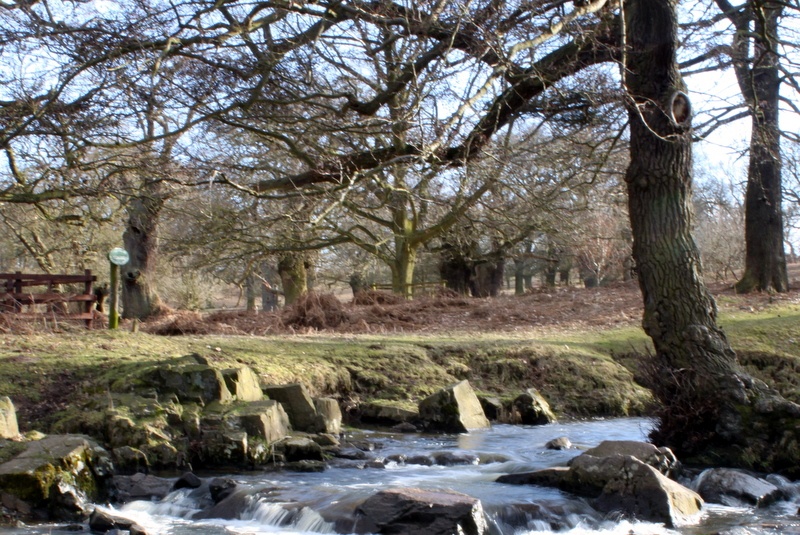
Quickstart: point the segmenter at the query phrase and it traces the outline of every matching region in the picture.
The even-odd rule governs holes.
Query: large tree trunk
[[[146,195],[134,199],[128,207],[128,221],[123,236],[123,243],[130,256],[129,262],[121,268],[123,318],[134,319],[145,319],[158,313],[161,308],[161,302],[157,292],[156,275],[158,244],[158,224],[164,200],[154,188],[149,188]]]
[[[304,294],[308,292],[307,281],[306,259],[303,254],[297,253],[287,253],[280,258],[278,264],[278,270],[282,285],[286,307],[293,304]]]
[[[750,0],[737,26],[737,45],[733,48],[746,56],[749,48],[740,41],[752,39],[754,44],[751,68],[746,68],[749,58],[734,58],[739,66],[736,70],[739,85],[750,111],[752,123],[748,177],[745,199],[745,272],[736,286],[737,292],[762,291],[786,292],[789,286],[784,247],[784,232],[782,214],[782,193],[779,106],[780,72],[778,46],[779,17],[783,8],[777,1]],[[754,23],[754,32],[744,31],[749,24],[751,17]]]
[[[447,288],[462,295],[468,295],[472,269],[472,262],[467,259],[455,249],[452,249],[443,254],[439,264],[439,273]]]
[[[501,293],[505,264],[505,260],[500,253],[489,255],[489,259],[475,263],[473,270],[471,285],[471,292],[474,297],[496,297]]]
[[[653,392],[663,407],[653,439],[672,448],[686,461],[728,465],[800,475],[800,446],[798,440],[800,409],[742,372],[723,332],[716,324],[716,306],[701,277],[699,255],[691,233],[691,114],[675,59],[677,37],[676,0],[631,0],[626,3],[626,86],[629,92],[630,147],[631,159],[626,176],[633,241],[633,253],[644,301],[643,328],[652,339],[656,350],[651,377]]]
[[[403,237],[395,236],[395,255],[391,266],[392,278],[392,288],[393,292],[401,295],[407,299],[413,298],[413,279],[417,256],[417,245],[409,243],[409,240]]]
[[[525,280],[526,262],[524,258],[516,257],[518,258],[514,258],[514,267],[515,295],[518,296],[524,295],[526,290],[525,284]]]

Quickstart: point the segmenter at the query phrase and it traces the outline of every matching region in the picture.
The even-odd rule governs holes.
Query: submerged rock
[[[572,444],[568,437],[560,437],[549,441],[545,444],[545,448],[551,450],[561,450],[568,449],[572,448]]]
[[[146,475],[142,473],[138,473],[131,476],[115,476],[112,481],[112,485],[114,496],[117,502],[124,503],[137,500],[159,500],[165,497],[173,488],[173,484],[170,480],[150,475]]]
[[[408,488],[381,491],[369,498],[357,508],[356,533],[400,534],[409,535],[450,535],[454,534],[481,535],[487,532],[487,526],[481,503],[478,499],[452,491],[436,491]]]
[[[489,428],[490,424],[478,399],[468,381],[464,380],[439,391],[420,402],[419,407],[420,417],[429,429],[458,433],[467,432],[474,429]]]

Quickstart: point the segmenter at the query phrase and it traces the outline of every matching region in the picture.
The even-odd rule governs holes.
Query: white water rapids
[[[220,535],[276,533],[287,535],[341,533],[348,517],[360,503],[379,490],[391,488],[415,488],[458,491],[481,500],[491,535],[532,535],[556,533],[570,535],[693,535],[720,533],[728,535],[753,535],[800,534],[800,492],[796,492],[794,500],[781,502],[764,509],[726,507],[707,503],[696,524],[667,530],[663,525],[601,517],[584,501],[554,489],[530,486],[502,485],[494,481],[499,475],[560,465],[603,440],[645,440],[651,424],[647,419],[631,418],[588,421],[532,427],[499,425],[489,430],[460,435],[410,435],[355,431],[345,438],[360,444],[374,444],[375,448],[367,455],[382,462],[364,468],[364,462],[333,460],[326,471],[318,473],[276,472],[257,472],[223,475],[235,480],[240,488],[252,488],[254,492],[246,498],[234,520],[218,518],[191,519],[200,511],[210,507],[207,491],[182,489],[157,502],[139,501],[119,506],[106,506],[112,514],[131,518],[151,535]],[[73,532],[54,525],[0,529],[0,535],[65,535]],[[462,464],[429,466],[401,461],[416,456],[432,457],[437,455],[451,455],[462,459]],[[560,451],[549,450],[544,447],[547,440],[567,436],[576,448]]]

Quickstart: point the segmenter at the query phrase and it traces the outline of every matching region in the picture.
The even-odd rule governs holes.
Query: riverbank
[[[220,368],[249,365],[264,385],[302,382],[314,397],[331,397],[339,401],[345,415],[358,416],[359,408],[370,402],[415,408],[418,401],[442,387],[467,378],[478,393],[508,399],[531,387],[539,390],[560,418],[647,415],[651,397],[640,381],[640,366],[652,352],[647,338],[639,327],[635,307],[636,290],[627,288],[574,290],[558,295],[486,300],[427,300],[416,303],[418,311],[440,310],[438,324],[432,318],[425,329],[388,333],[349,333],[346,324],[342,329],[256,337],[221,321],[203,318],[203,322],[217,324],[218,332],[236,332],[241,334],[185,334],[181,336],[163,336],[139,331],[85,331],[72,327],[0,336],[0,394],[11,397],[17,408],[21,430],[49,432],[70,407],[75,408],[103,393],[122,390],[125,382],[142,368],[191,354],[199,355]],[[717,297],[721,312],[720,321],[743,365],[753,374],[776,385],[787,398],[798,401],[798,371],[800,367],[800,294],[739,296],[720,292]],[[379,305],[384,317],[409,315],[415,304],[399,303],[348,308],[351,317],[373,313]],[[487,316],[489,312],[518,319],[500,323]],[[250,316],[251,324],[264,323],[269,318]],[[230,315],[245,321],[249,316],[238,312]],[[460,309],[462,329],[455,324]],[[520,324],[527,315],[527,327]]]

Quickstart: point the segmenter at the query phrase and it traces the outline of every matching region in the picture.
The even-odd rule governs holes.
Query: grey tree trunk
[[[161,302],[157,292],[156,275],[158,244],[158,225],[161,211],[165,200],[154,191],[148,191],[149,195],[143,195],[133,200],[128,207],[128,219],[126,228],[123,234],[123,242],[130,258],[129,262],[121,268],[122,296],[122,317],[128,319],[145,319],[158,313],[161,308]]]
[[[630,0],[626,4],[626,69],[631,159],[626,176],[633,241],[633,253],[644,301],[643,327],[652,340],[656,351],[650,375],[654,394],[662,406],[653,440],[673,448],[683,461],[744,467],[764,471],[781,471],[794,476],[800,475],[800,406],[787,402],[766,386],[743,373],[722,330],[716,325],[717,307],[702,280],[698,250],[691,235],[691,113],[675,58],[677,35],[676,0]]]
[[[282,285],[286,307],[292,304],[308,291],[307,280],[307,274],[304,256],[300,253],[287,253],[280,258],[278,264],[278,270]]]
[[[735,70],[739,86],[749,110],[752,122],[747,186],[745,196],[745,272],[736,285],[737,292],[766,291],[787,292],[789,285],[784,248],[780,135],[779,122],[779,92],[781,82],[778,29],[783,3],[770,0],[748,0],[740,11],[733,10],[726,0],[719,0],[718,4],[725,10],[737,30],[733,45]],[[753,31],[749,31],[752,20]]]

